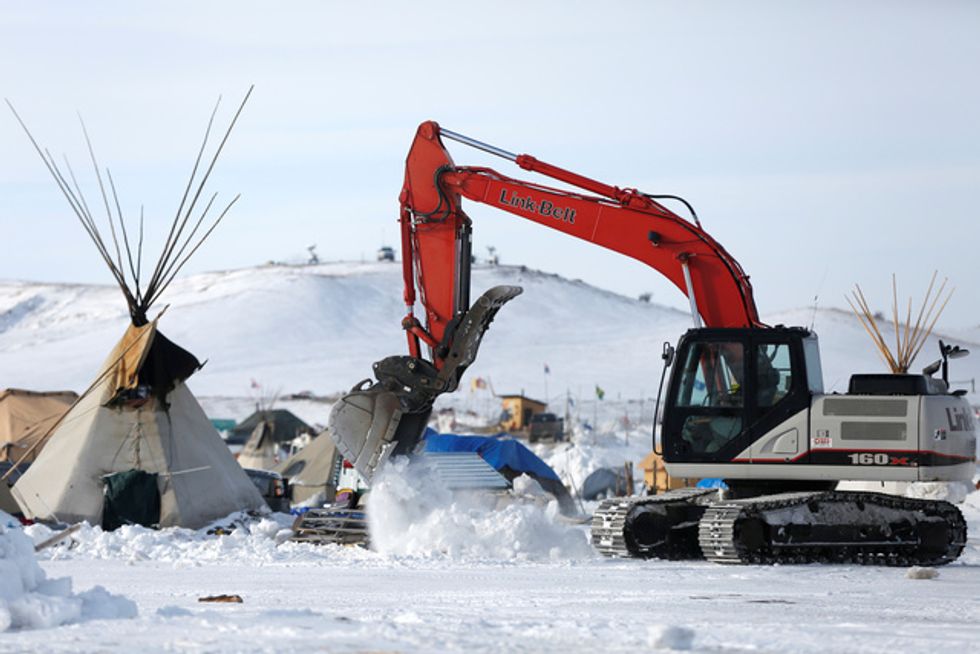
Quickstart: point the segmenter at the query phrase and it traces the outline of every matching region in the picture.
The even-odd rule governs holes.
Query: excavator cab
[[[803,328],[703,328],[689,330],[678,343],[666,400],[662,434],[665,459],[668,463],[726,463],[734,461],[759,438],[792,416],[808,409],[813,393],[823,393],[816,336]]]

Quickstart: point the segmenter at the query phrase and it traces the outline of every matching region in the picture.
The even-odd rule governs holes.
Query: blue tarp
[[[728,489],[727,484],[720,478],[703,478],[696,485],[697,488],[712,489],[719,488],[724,489]]]
[[[526,473],[536,478],[560,481],[556,473],[544,462],[518,441],[501,438],[505,433],[488,436],[463,436],[452,434],[441,434],[428,427],[424,435],[426,443],[425,452],[476,452],[489,464],[498,471],[507,468],[517,473]]]

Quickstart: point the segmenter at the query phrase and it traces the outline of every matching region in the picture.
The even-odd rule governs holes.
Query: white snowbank
[[[648,630],[648,642],[651,647],[658,650],[690,650],[694,638],[694,634],[693,630],[683,627],[667,625],[653,625]]]
[[[46,549],[41,555],[50,560],[83,559],[108,560],[122,560],[134,564],[143,561],[171,562],[176,567],[197,566],[207,563],[231,562],[254,565],[294,561],[316,561],[336,555],[339,548],[323,547],[287,542],[293,517],[285,514],[273,514],[257,521],[233,516],[198,530],[175,528],[156,530],[130,524],[109,532],[85,523],[63,544]],[[48,538],[53,532],[45,526],[37,524],[25,528],[36,543]]]
[[[67,623],[96,619],[133,618],[138,614],[136,604],[124,597],[111,594],[99,585],[80,594],[73,594],[71,577],[49,579],[38,564],[32,540],[22,531],[18,520],[0,511],[0,630],[49,628]]]
[[[595,556],[588,543],[585,528],[559,522],[556,501],[543,507],[537,502],[525,502],[484,492],[463,493],[450,491],[422,466],[410,465],[405,459],[391,462],[377,477],[368,500],[368,512],[373,549],[384,554],[418,556],[443,556],[460,560],[489,559],[502,560],[556,560],[581,559]]]

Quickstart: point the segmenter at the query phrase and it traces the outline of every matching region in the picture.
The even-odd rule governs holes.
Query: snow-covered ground
[[[110,534],[86,525],[66,542],[38,553],[48,578],[70,577],[79,596],[99,585],[136,603],[137,618],[111,620],[90,619],[49,629],[0,631],[0,652],[41,651],[527,651],[642,651],[680,649],[707,652],[862,652],[969,651],[980,638],[980,492],[973,492],[962,506],[972,533],[965,554],[933,579],[909,579],[904,569],[822,566],[728,567],[699,562],[617,561],[598,558],[587,544],[587,527],[561,517],[541,496],[507,504],[449,497],[429,484],[380,483],[374,490],[375,551],[284,542],[290,518],[282,515],[218,536],[201,531],[124,528]],[[309,391],[325,399],[281,399],[276,402],[312,424],[325,424],[333,396],[369,375],[371,361],[403,351],[399,266],[372,263],[278,266],[198,275],[176,282],[163,302],[173,305],[161,324],[163,332],[209,362],[190,382],[210,416],[240,420],[273,394]],[[573,489],[596,467],[637,463],[649,450],[662,341],[674,341],[690,324],[685,314],[521,267],[479,267],[473,277],[476,292],[497,284],[521,284],[526,292],[500,312],[467,379],[485,378],[497,393],[521,392],[551,400],[553,411],[570,417],[571,441],[534,448]],[[125,325],[124,305],[113,287],[0,282],[0,386],[83,389]],[[813,325],[821,338],[826,389],[845,391],[850,372],[883,370],[867,337],[851,314],[833,309],[801,309],[764,317],[770,323]],[[438,405],[453,409],[458,425],[489,423],[499,407],[490,390],[465,387]],[[980,352],[953,365],[954,380],[980,377]],[[242,604],[202,604],[197,598],[225,593],[241,595]],[[51,534],[38,525],[27,530],[37,543]],[[934,341],[925,347],[920,366],[933,359]],[[596,400],[594,386],[605,389],[606,399]]]
[[[385,356],[407,351],[400,325],[403,312],[400,265],[389,263],[332,263],[315,266],[271,266],[200,274],[177,280],[158,304],[171,306],[159,325],[164,333],[208,363],[188,383],[198,397],[243,398],[312,391],[318,395],[340,394],[371,373],[371,363]],[[691,324],[688,314],[607,292],[580,282],[516,266],[475,266],[472,283],[474,296],[495,285],[518,284],[525,291],[499,312],[464,383],[479,377],[489,381],[497,393],[517,393],[561,403],[569,396],[578,402],[594,398],[596,384],[605,391],[606,401],[655,397],[660,377],[662,343],[675,341]],[[0,387],[83,390],[127,324],[125,305],[117,287],[0,281]],[[845,391],[850,373],[885,370],[861,325],[850,313],[832,308],[788,310],[762,317],[771,324],[814,326],[821,340],[826,389]],[[980,379],[980,347],[968,338],[950,339],[977,350],[977,354],[950,364],[955,380]],[[452,400],[484,413],[491,402],[489,391],[470,393],[466,387]],[[924,366],[938,356],[935,336],[923,349],[916,367]],[[965,337],[977,333],[965,327],[960,333]]]
[[[815,565],[799,566],[733,567],[705,563],[607,560],[588,554],[553,560],[437,548],[409,555],[275,542],[282,525],[268,519],[250,533],[215,536],[180,530],[157,532],[134,528],[103,535],[99,529],[82,529],[73,547],[54,547],[40,553],[49,576],[72,576],[77,590],[101,585],[136,602],[140,615],[130,620],[92,621],[43,630],[0,633],[0,651],[107,652],[209,651],[464,652],[627,652],[684,649],[700,652],[971,652],[980,637],[980,493],[973,493],[963,506],[973,534],[963,557],[931,579],[909,579],[905,569]],[[238,593],[242,604],[201,604],[198,597]],[[33,528],[35,539],[47,533]]]

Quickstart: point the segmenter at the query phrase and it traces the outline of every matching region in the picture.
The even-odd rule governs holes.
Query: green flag
[[[595,392],[596,396],[599,400],[603,400],[605,395],[605,391],[597,384],[595,387]]]

